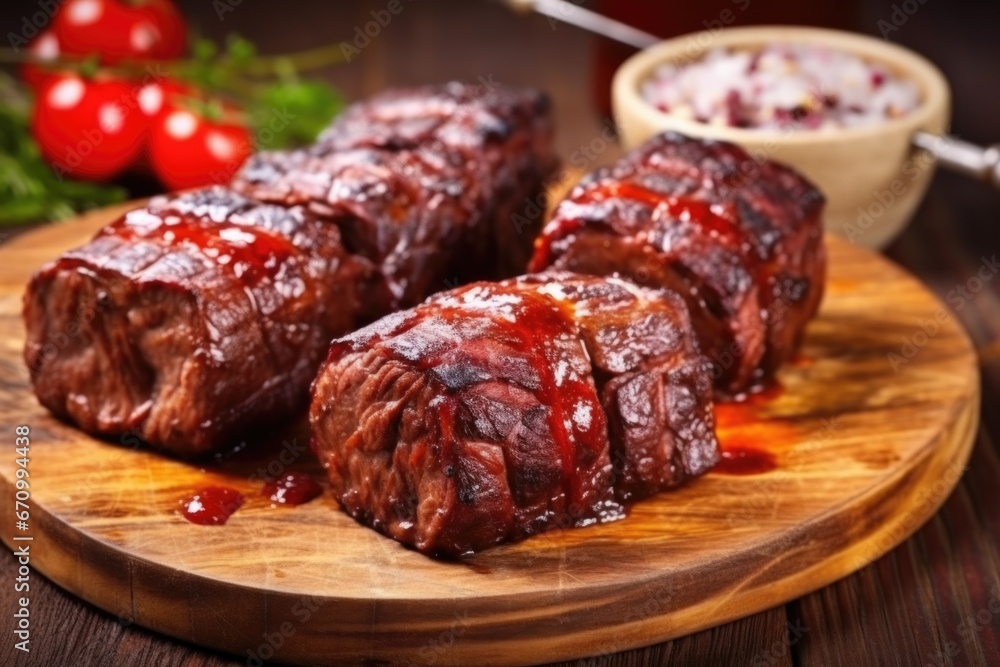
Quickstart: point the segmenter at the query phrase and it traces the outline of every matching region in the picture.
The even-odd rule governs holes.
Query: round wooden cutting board
[[[122,618],[178,638],[235,653],[254,665],[267,658],[310,665],[349,662],[440,665],[521,664],[612,653],[721,624],[803,595],[857,570],[904,540],[939,508],[965,469],[978,417],[979,381],[972,345],[941,302],[917,281],[877,255],[830,237],[831,265],[827,296],[799,359],[780,373],[781,389],[742,405],[719,406],[720,435],[729,457],[723,470],[634,506],[628,519],[602,526],[553,532],[455,562],[436,561],[415,553],[347,518],[328,494],[299,508],[273,508],[261,494],[263,474],[302,469],[320,475],[307,448],[308,434],[301,424],[265,437],[224,461],[192,466],[124,445],[98,441],[52,418],[34,400],[22,360],[21,293],[32,269],[85,239],[120,210],[105,211],[23,235],[0,249],[0,418],[8,443],[0,460],[0,503],[4,541],[11,547],[30,544],[31,565],[69,591]],[[191,525],[176,513],[180,498],[205,485],[231,485],[249,498],[224,527]],[[14,427],[30,425],[30,530],[14,528]],[[34,537],[32,542],[12,541],[14,535]]]

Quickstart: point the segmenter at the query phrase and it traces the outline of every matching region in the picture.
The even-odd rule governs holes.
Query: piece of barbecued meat
[[[531,286],[556,300],[578,325],[608,424],[616,497],[623,502],[633,501],[680,484],[706,471],[717,463],[719,455],[714,426],[710,364],[700,353],[685,303],[680,297],[666,291],[641,288],[621,279],[592,277],[565,272],[550,272],[517,278],[518,286]]]
[[[116,437],[130,431],[156,447],[184,457],[195,457],[227,444],[261,426],[288,419],[305,405],[309,386],[333,336],[342,334],[388,309],[390,297],[383,280],[368,261],[346,253],[338,229],[301,208],[262,205],[226,189],[217,187],[156,199],[100,231],[92,241],[38,270],[24,295],[24,316],[27,328],[25,357],[39,401],[54,413],[75,422],[86,431]]]
[[[540,91],[506,86],[485,77],[476,82],[450,82],[444,85],[392,90],[351,106],[317,141],[317,150],[322,152],[369,147],[408,149],[431,146],[464,156],[466,163],[477,163],[486,168],[477,175],[477,185],[488,193],[486,218],[489,231],[484,260],[470,260],[462,269],[469,279],[505,277],[523,272],[531,254],[534,240],[541,228],[545,209],[546,179],[552,176],[558,164],[553,145],[554,122],[550,98]]]
[[[474,158],[480,150],[502,150],[505,141],[530,142],[523,151],[545,167],[553,167],[553,121],[551,103],[547,95],[535,90],[511,87],[487,80],[473,83],[455,81],[440,85],[388,90],[371,98],[351,105],[316,141],[318,150],[327,151],[364,147],[378,147],[392,150],[412,148],[434,141],[465,150]],[[519,156],[509,156],[520,162]]]
[[[789,168],[771,161],[756,159],[741,148],[727,143],[692,139],[669,132],[652,139],[613,166],[596,171],[584,179],[558,207],[539,240],[529,270],[541,271],[549,268],[601,275],[618,275],[640,285],[666,288],[679,294],[687,301],[702,350],[712,360],[716,389],[721,395],[735,396],[761,386],[798,347],[806,324],[818,308],[824,287],[826,262],[821,216],[824,199],[812,184]]]
[[[234,180],[233,188],[264,201],[305,205],[341,227],[347,247],[379,264],[388,279],[400,307],[415,305],[431,293],[475,279],[499,277],[523,272],[541,223],[541,215],[524,216],[524,210],[544,211],[544,181],[557,164],[552,147],[552,115],[548,98],[538,91],[453,83],[445,85],[390,91],[351,106],[312,147],[303,150],[267,152],[254,156]]]
[[[415,308],[391,315],[335,342],[314,384],[310,416],[314,450],[327,469],[334,494],[349,514],[395,539],[432,555],[457,555],[556,528],[583,525],[622,517],[622,502],[644,497],[706,471],[718,460],[706,363],[692,343],[685,307],[679,300],[617,280],[564,274],[526,277],[499,283],[478,283],[439,294]]]

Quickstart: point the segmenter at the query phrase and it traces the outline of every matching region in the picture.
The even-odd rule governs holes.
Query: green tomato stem
[[[290,67],[296,71],[306,71],[328,67],[346,61],[339,43],[293,53],[268,56],[255,56],[252,60],[241,62],[226,55],[215,58],[215,66],[255,77],[279,76]],[[44,59],[26,51],[2,47],[0,51],[0,64],[32,64],[51,70],[67,69],[84,72],[92,56],[76,56],[65,54],[55,59]],[[101,71],[117,72],[126,75],[144,74],[156,68],[169,73],[178,72],[204,63],[195,59],[167,60],[134,60],[110,66],[100,66]]]

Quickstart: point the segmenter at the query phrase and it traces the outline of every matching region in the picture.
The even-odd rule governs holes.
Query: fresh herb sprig
[[[234,103],[245,110],[245,123],[268,149],[310,144],[346,104],[343,97],[327,83],[302,77],[301,72],[338,63],[344,59],[339,48],[324,48],[281,56],[260,57],[253,43],[234,34],[227,39],[222,50],[211,40],[201,38],[194,40],[191,60],[174,65],[176,77],[194,84],[200,90]]]
[[[221,47],[206,38],[193,39],[190,58],[171,61],[131,61],[108,66],[99,64],[96,57],[64,55],[55,60],[43,60],[26,51],[0,48],[0,63],[29,63],[51,71],[75,71],[87,77],[100,72],[128,80],[147,82],[171,78],[190,85],[192,93],[180,100],[210,119],[232,114],[251,131],[256,148],[276,149],[310,143],[346,105],[338,91],[325,82],[301,77],[304,72],[332,66],[345,60],[339,45],[280,55],[261,56],[251,42],[239,36],[230,36]],[[32,94],[20,83],[0,71],[0,225],[68,218],[84,210],[124,200],[128,194],[122,187],[69,180],[58,176],[41,156],[28,128]]]
[[[30,96],[24,87],[5,73],[0,72],[0,225],[14,225],[46,220],[64,219],[91,208],[110,204],[124,200],[127,192],[121,187],[68,180],[58,176],[41,156],[29,130],[28,115],[31,103]]]
[[[199,111],[209,116],[218,116],[235,108],[251,131],[258,135],[267,130],[269,149],[309,143],[346,104],[341,95],[327,83],[301,76],[305,72],[329,67],[346,61],[340,45],[329,46],[282,55],[260,55],[252,42],[237,35],[230,35],[221,46],[206,38],[195,38],[191,45],[191,58],[171,61],[127,61],[110,66],[100,65],[93,56],[83,57],[64,55],[54,60],[41,59],[27,51],[0,48],[0,63],[30,63],[50,71],[76,71],[89,76],[98,71],[133,80],[154,80],[170,77],[193,85],[194,96],[184,102],[197,106]],[[275,131],[274,115],[290,120]]]

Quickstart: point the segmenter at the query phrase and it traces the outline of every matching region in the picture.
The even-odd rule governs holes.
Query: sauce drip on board
[[[716,425],[721,451],[721,460],[711,472],[730,475],[747,475],[762,474],[777,469],[777,457],[771,449],[783,447],[795,441],[796,434],[790,426],[780,421],[770,420],[761,415],[762,409],[785,393],[782,385],[776,381],[762,390],[748,395],[740,401],[717,403],[715,407]]]
[[[781,397],[784,393],[784,387],[776,380],[760,390],[750,393],[736,400],[715,403],[715,415],[717,430],[724,431],[730,429],[758,426],[764,421],[761,412],[767,405]]]
[[[730,475],[746,475],[761,474],[773,470],[777,467],[776,458],[773,454],[764,450],[748,446],[728,445],[721,451],[721,459],[712,472]]]
[[[296,506],[304,504],[319,496],[322,492],[322,487],[313,477],[305,473],[295,472],[285,473],[280,477],[265,484],[263,494],[271,500],[273,505],[279,505]]]
[[[790,359],[788,363],[795,368],[800,369],[807,369],[812,367],[816,363],[816,359],[799,353]]]
[[[189,522],[200,525],[224,525],[232,514],[242,506],[245,500],[244,496],[234,489],[228,487],[210,486],[199,490],[189,497],[181,500],[181,513]]]

